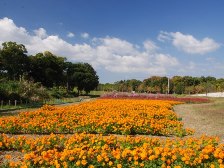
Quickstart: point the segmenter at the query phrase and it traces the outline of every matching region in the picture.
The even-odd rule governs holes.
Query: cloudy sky
[[[224,77],[224,21],[223,23],[224,12],[223,8],[224,4],[223,0],[149,0],[56,0],[0,0],[0,43],[7,41],[14,41],[20,44],[24,44],[28,51],[29,55],[33,55],[39,52],[50,51],[56,55],[66,57],[68,61],[75,62],[88,62],[95,68],[100,78],[100,83],[112,82],[134,78],[141,80],[153,75],[168,76],[181,75],[202,76],[214,76],[218,78]]]

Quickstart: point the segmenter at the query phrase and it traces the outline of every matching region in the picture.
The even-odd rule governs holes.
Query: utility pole
[[[169,86],[170,88],[169,76],[168,78],[167,76],[168,80],[167,92],[169,95],[169,89],[170,91]]]

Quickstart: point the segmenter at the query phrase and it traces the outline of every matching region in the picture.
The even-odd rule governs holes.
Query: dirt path
[[[221,100],[210,103],[202,104],[184,104],[178,105],[174,107],[175,112],[181,117],[185,127],[191,128],[195,130],[195,132],[194,136],[208,135],[209,136],[216,136],[220,137],[222,143],[224,143],[224,104],[222,104],[224,100],[219,101]]]

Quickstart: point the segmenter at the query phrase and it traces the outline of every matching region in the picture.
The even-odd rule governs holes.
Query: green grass
[[[89,94],[91,95],[100,96],[106,92],[102,91],[91,91]]]
[[[63,104],[71,103],[75,102],[79,102],[80,100],[80,98],[78,97],[73,97],[75,98],[70,98],[56,99],[52,99],[45,102],[44,104],[54,105]]]
[[[53,99],[46,101],[43,103],[36,103],[24,104],[20,105],[20,104],[16,106],[14,105],[6,105],[0,106],[0,117],[3,116],[8,116],[15,115],[19,113],[19,111],[29,110],[33,108],[38,108],[42,106],[43,104],[56,105],[72,103],[76,102],[80,102],[80,98],[76,97],[74,98],[69,98],[57,99]]]
[[[16,105],[18,106],[12,105],[4,105],[0,107],[0,112],[11,111],[23,109],[37,107],[39,107],[43,104],[37,103],[39,104],[36,103],[34,104],[30,104]]]

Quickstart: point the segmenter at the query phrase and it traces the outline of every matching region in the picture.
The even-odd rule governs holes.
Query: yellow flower
[[[144,163],[140,163],[140,167],[144,167]]]
[[[216,165],[212,164],[211,163],[210,168],[215,168],[215,166]]]
[[[108,166],[110,166],[114,165],[113,164],[112,160],[111,162],[110,160],[108,164],[110,165]]]
[[[122,165],[121,164],[117,164],[117,168],[122,168]]]
[[[5,155],[5,159],[9,159],[8,160],[12,158],[12,156],[10,155]]]
[[[153,156],[152,154],[150,157],[149,155],[149,160],[154,160],[155,158],[154,154]]]
[[[68,168],[67,162],[63,162],[63,166],[64,168]]]
[[[102,156],[100,155],[97,156],[97,161],[100,162],[103,160]]]
[[[174,168],[181,168],[181,166],[174,166]]]
[[[85,166],[87,163],[87,159],[86,161],[85,159],[81,161],[81,164]]]
[[[69,161],[73,161],[75,159],[72,155],[70,158],[69,156]]]
[[[81,164],[80,160],[79,159],[76,163],[76,166],[80,166]]]

